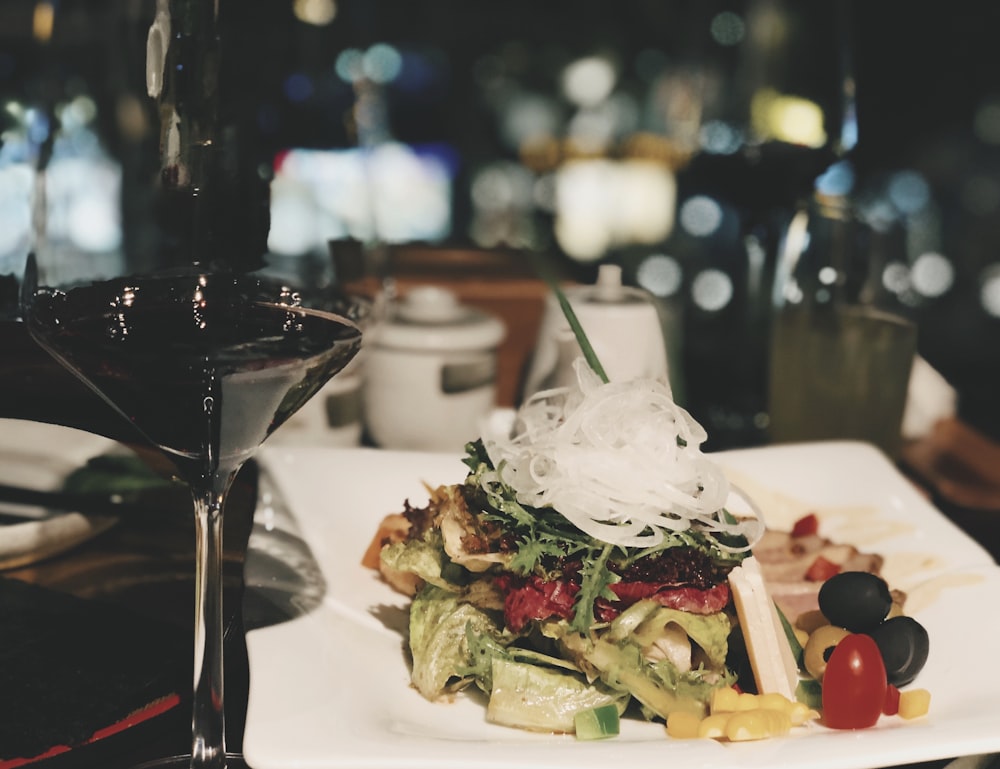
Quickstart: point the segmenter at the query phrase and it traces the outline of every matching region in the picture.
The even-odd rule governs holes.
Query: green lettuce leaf
[[[448,691],[454,691],[468,685],[473,678],[466,673],[459,673],[475,668],[476,662],[469,647],[468,636],[486,636],[501,644],[502,633],[496,621],[487,613],[461,600],[454,594],[428,582],[414,598],[410,609],[409,628],[409,642],[413,660],[412,683],[426,699],[435,700]]]
[[[578,712],[609,704],[615,705],[620,715],[628,704],[628,693],[614,690],[600,682],[588,683],[580,674],[497,657],[493,659],[492,690],[487,710],[487,720],[503,725],[537,731],[571,733],[575,731],[574,716]]]
[[[728,616],[723,613],[700,615],[661,606],[649,600],[638,602],[616,617],[607,632],[607,637],[616,641],[630,637],[641,648],[647,647],[663,634],[664,629],[669,622],[681,627],[693,643],[699,647],[707,667],[714,670],[722,669],[725,665],[728,649],[728,639],[732,626]]]
[[[639,702],[646,717],[666,717],[669,713],[680,710],[703,715],[713,690],[734,681],[735,677],[725,666],[731,623],[725,614],[695,615],[668,608],[649,600],[638,602],[617,617],[606,629],[586,635],[575,633],[566,622],[547,622],[542,631],[558,642],[564,654],[589,675],[616,690],[627,692]],[[654,660],[646,652],[670,622],[683,629],[693,645],[694,668],[681,671],[668,659]]]
[[[472,665],[466,668],[460,668],[456,671],[459,676],[472,677],[480,688],[489,695],[493,688],[492,676],[496,660],[516,662],[549,669],[557,669],[580,675],[582,671],[569,661],[529,648],[505,645],[507,638],[500,642],[495,635],[477,634],[471,626],[466,627],[466,639],[469,649]]]
[[[433,530],[426,535],[424,539],[394,542],[384,547],[380,554],[383,563],[392,569],[414,573],[428,583],[453,592],[460,589],[462,581],[462,569],[449,560],[444,550],[440,530]]]
[[[720,686],[730,684],[734,678],[724,672],[708,671],[700,668],[682,673],[669,661],[652,662],[644,656],[642,648],[633,640],[616,642],[607,638],[588,638],[570,632],[562,640],[568,655],[574,657],[582,667],[590,668],[602,682],[613,689],[627,693],[636,699],[647,718],[666,718],[671,712],[682,711],[704,716],[712,691]]]

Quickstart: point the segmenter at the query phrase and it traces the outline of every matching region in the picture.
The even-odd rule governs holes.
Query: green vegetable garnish
[[[803,658],[804,652],[803,647],[796,636],[791,624],[779,606],[775,602],[775,607],[785,635],[790,647],[797,666],[800,671],[804,671],[805,669]]]
[[[604,383],[608,383],[609,379],[593,348],[588,339],[571,304],[552,273],[542,264],[538,262],[535,267],[539,274],[553,292],[590,368],[599,376]]]
[[[86,464],[69,475],[64,482],[64,491],[85,494],[112,494],[127,495],[145,491],[167,489],[177,484],[155,473],[139,457],[129,454],[107,454],[91,458]]]
[[[584,740],[590,740],[603,739],[616,736],[620,733],[620,721],[618,709],[615,705],[609,704],[578,712],[574,716],[575,731],[577,739]]]
[[[568,299],[565,294],[555,282],[549,284],[555,294],[564,315],[580,346],[586,361],[591,368],[601,379],[604,383],[608,383],[609,379],[594,350]]]

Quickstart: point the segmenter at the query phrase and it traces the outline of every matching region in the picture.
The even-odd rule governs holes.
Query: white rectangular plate
[[[935,510],[877,450],[858,443],[824,443],[724,452],[714,455],[738,485],[754,495],[772,527],[785,527],[802,512],[818,512],[822,534],[884,555],[891,584],[909,593],[907,609],[927,627],[931,639],[930,660],[915,684],[932,692],[931,714],[913,721],[883,716],[873,729],[839,732],[813,724],[785,738],[733,745],[708,740],[680,741],[667,738],[662,724],[625,720],[619,738],[596,742],[577,741],[574,737],[530,733],[487,724],[482,700],[464,693],[448,704],[428,703],[410,687],[403,637],[407,602],[358,563],[384,514],[402,511],[404,499],[419,505],[427,501],[425,485],[459,482],[467,471],[459,456],[355,449],[270,449],[262,455],[286,498],[326,585],[321,603],[303,616],[249,632],[250,694],[244,744],[245,759],[256,769],[523,769],[559,766],[596,769],[614,765],[718,768],[793,766],[799,769],[857,769],[1000,751],[1000,669],[992,653],[1000,628],[995,599],[1000,591],[1000,571],[987,553]],[[254,585],[266,582],[253,548],[246,563]]]

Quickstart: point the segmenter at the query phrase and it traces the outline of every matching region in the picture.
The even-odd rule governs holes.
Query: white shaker
[[[651,296],[643,289],[622,285],[620,266],[602,264],[595,284],[568,287],[564,292],[597,357],[611,381],[619,381],[642,377],[658,378],[669,382],[668,360],[662,320]],[[550,296],[547,301],[523,392],[525,397],[547,388],[570,385],[574,375],[572,362],[583,354],[555,296]]]
[[[441,287],[427,285],[413,288],[390,308],[387,318],[377,326],[366,349],[362,399],[364,422],[371,440],[380,448],[406,450],[461,451],[466,443],[479,437],[482,423],[496,406],[497,347],[505,335],[504,325],[498,318],[460,303],[453,293]]]

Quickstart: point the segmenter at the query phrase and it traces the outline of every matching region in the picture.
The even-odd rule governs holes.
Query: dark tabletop
[[[193,659],[194,529],[190,495],[178,484],[153,495],[147,514],[122,515],[112,528],[73,550],[20,568],[0,572],[0,616],[7,620],[0,630],[1,647],[12,648],[18,619],[40,636],[17,651],[23,654],[49,652],[59,665],[0,665],[0,719],[11,733],[31,749],[47,740],[73,741],[83,734],[110,733],[106,737],[32,764],[46,769],[73,768],[124,769],[146,760],[190,751],[190,695]],[[124,420],[28,339],[20,322],[0,320],[0,418],[28,419],[78,428],[114,439],[168,477],[171,471]],[[236,480],[224,518],[227,750],[241,750],[248,688],[248,670],[242,618],[243,566],[256,497],[256,466],[250,463]],[[115,733],[115,699],[132,704],[167,693],[177,694],[145,721]],[[24,697],[45,702],[45,713],[35,713]],[[119,673],[118,689],[108,688],[109,673]],[[27,597],[16,583],[29,585],[37,591]],[[0,745],[0,768],[4,765],[7,745]]]
[[[153,691],[176,691],[177,699],[170,707],[135,726],[73,750],[30,764],[41,769],[125,769],[142,761],[188,751],[190,732],[189,696],[193,610],[193,527],[185,491],[173,491],[158,501],[159,514],[129,518],[72,551],[26,567],[0,573],[0,611],[19,605],[44,605],[48,599],[32,603],[18,589],[3,591],[10,579],[46,591],[56,606],[63,596],[101,607],[93,612],[107,630],[95,630],[97,623],[80,620],[77,628],[56,625],[52,635],[75,641],[93,636],[96,651],[75,684],[78,701],[64,696],[64,712],[49,714],[49,725],[62,719],[71,724],[74,710],[84,709],[89,683],[122,658],[111,641],[130,633],[128,646],[136,677]],[[145,447],[127,425],[84,386],[53,363],[27,339],[19,322],[0,322],[0,418],[18,418],[68,425],[109,437],[155,462],[156,453]],[[249,679],[242,613],[242,572],[256,495],[257,468],[251,463],[240,475],[225,517],[225,564],[227,749],[238,752],[241,748]],[[936,505],[998,558],[1000,554],[1000,511],[965,509],[929,492]],[[14,698],[0,694],[0,718],[30,718]],[[13,672],[0,672],[0,690],[28,686]],[[73,605],[60,605],[51,613],[70,623],[75,615]],[[949,762],[944,760],[915,765],[923,769],[939,769]],[[92,693],[96,698],[126,697],[103,689]],[[142,675],[152,669],[157,675],[152,683]],[[177,507],[177,516],[164,512],[170,506]],[[1000,769],[1000,762],[993,760],[989,769]],[[48,668],[42,677],[58,674]],[[122,691],[130,690],[126,679]]]

